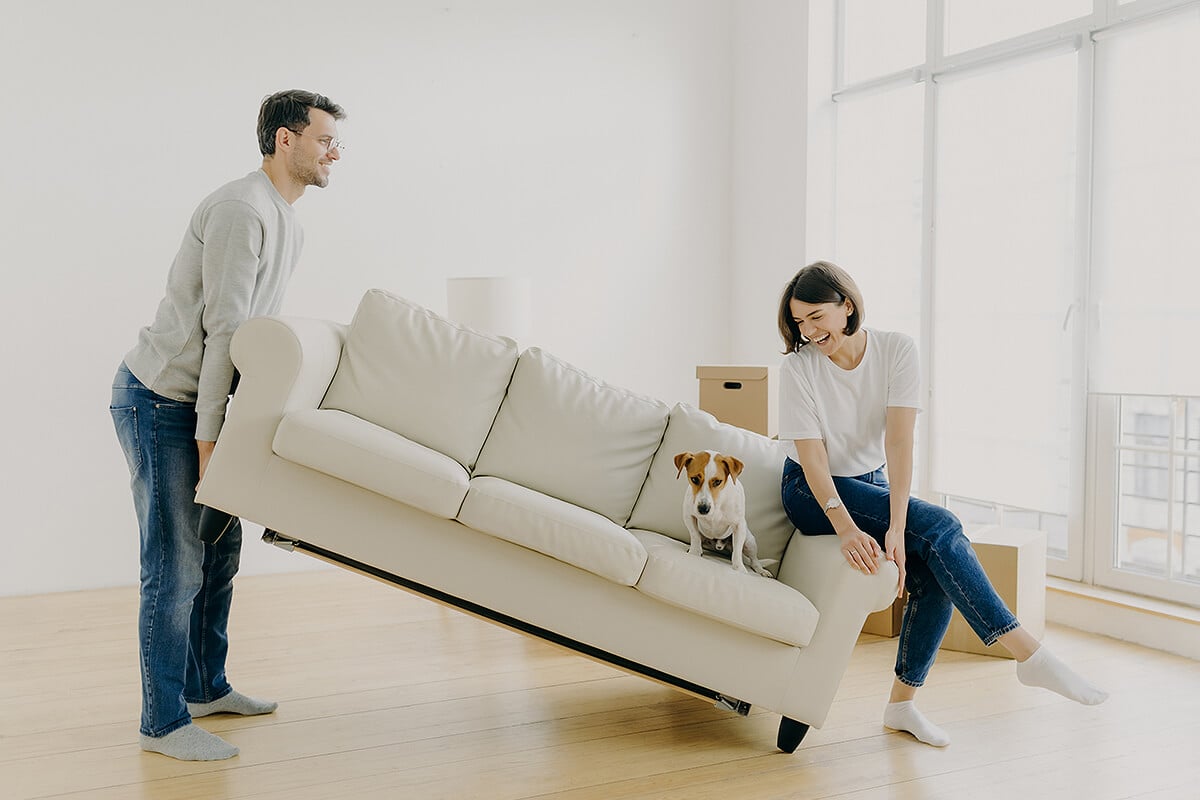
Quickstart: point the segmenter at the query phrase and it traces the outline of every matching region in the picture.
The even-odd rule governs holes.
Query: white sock
[[[1085,705],[1097,705],[1109,698],[1106,692],[1093,685],[1068,667],[1049,651],[1047,647],[1041,645],[1035,653],[1023,662],[1018,662],[1016,668],[1018,680],[1025,685],[1046,688]]]
[[[235,746],[193,724],[189,724],[161,737],[140,736],[140,745],[142,750],[160,753],[180,760],[195,761],[223,760],[238,755],[239,749]]]
[[[235,690],[231,690],[228,694],[211,703],[187,703],[188,710],[193,719],[219,713],[237,714],[247,716],[266,714],[272,713],[278,706],[277,702],[258,700],[241,694]]]
[[[887,704],[885,709],[884,720],[884,726],[889,729],[908,732],[922,742],[937,747],[946,747],[950,742],[950,738],[945,731],[932,723],[916,708],[912,700]]]

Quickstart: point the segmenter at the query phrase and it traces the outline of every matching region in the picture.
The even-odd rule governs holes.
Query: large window
[[[1050,573],[1200,605],[1200,293],[1200,0],[903,0],[810,0],[810,146],[809,256],[837,260],[860,280],[873,325],[906,331],[920,342],[927,398],[918,447],[920,493],[954,509],[963,520],[1040,528],[1048,533]]]
[[[1070,52],[1020,61],[993,70],[953,77],[942,83],[936,132],[935,236],[932,369],[938,377],[933,402],[932,485],[945,494],[990,499],[1009,506],[1066,516],[1069,503],[1070,430],[1072,423],[1072,329],[1063,325],[1073,300],[1076,133],[1075,94],[1078,54]]]

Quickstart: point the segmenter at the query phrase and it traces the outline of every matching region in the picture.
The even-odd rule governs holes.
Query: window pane
[[[1178,447],[1191,451],[1200,451],[1200,399],[1194,398],[1187,398],[1184,408],[1185,420],[1182,431],[1184,438],[1178,442]]]
[[[1073,341],[1064,320],[1073,299],[1077,56],[1072,52],[942,83],[939,118],[933,337],[934,491],[978,498],[1049,513],[1068,513]]]
[[[1200,457],[1187,457],[1185,463],[1183,481],[1186,493],[1181,512],[1184,517],[1180,526],[1183,534],[1181,562],[1184,580],[1200,582]]]
[[[947,53],[957,53],[1031,32],[1091,14],[1093,10],[1092,0],[993,0],[945,0],[945,40]]]
[[[1130,396],[1121,398],[1121,445],[1165,448],[1169,446],[1171,426],[1171,398],[1161,397],[1149,397]]]
[[[837,104],[837,183],[835,199],[835,251],[831,258],[851,273],[862,291],[868,326],[904,332],[920,341],[922,170],[924,95],[922,87],[915,85],[883,93],[841,100]]]
[[[922,64],[925,60],[926,0],[845,0],[843,82],[849,84],[889,74]]]
[[[1096,45],[1095,170],[1093,239],[1094,289],[1097,305],[1098,328],[1092,349],[1090,389],[1097,392],[1200,395],[1200,369],[1183,367],[1196,364],[1196,342],[1200,340],[1200,228],[1200,147],[1200,94],[1193,89],[1200,79],[1200,9],[1102,37]]]
[[[1002,511],[1002,524],[1007,527],[1021,528],[1039,530],[1041,525],[1040,517],[1043,516],[1035,511],[1023,509],[1018,509],[1006,507]]]
[[[1162,454],[1152,454],[1130,450],[1121,450],[1120,457],[1117,558],[1115,566],[1122,569],[1165,577],[1170,538],[1168,527],[1170,464],[1169,456]],[[1128,420],[1136,424],[1146,418],[1134,416],[1127,419],[1123,412],[1123,440],[1128,438],[1124,426]]]
[[[982,503],[962,498],[947,497],[945,503],[946,508],[954,513],[967,528],[983,525],[992,525],[1000,523],[1000,515],[998,509],[990,503]]]
[[[1119,569],[1173,580],[1200,581],[1200,487],[1200,457],[1167,450],[1182,443],[1180,437],[1171,438],[1172,426],[1177,431],[1185,426],[1184,417],[1196,398],[1129,397],[1121,397],[1118,493],[1119,497],[1115,566]],[[1147,446],[1164,452],[1147,451]],[[1151,430],[1150,436],[1140,435]]]
[[[1168,454],[1149,453],[1132,450],[1123,450],[1121,456],[1121,486],[1124,493],[1132,497],[1149,500],[1160,500],[1164,501],[1168,499],[1169,458]]]
[[[1040,528],[1046,532],[1048,553],[1059,558],[1066,558],[1068,553],[1069,537],[1069,527],[1067,514],[1042,514]]]
[[[1168,541],[1166,529],[1167,519],[1167,503],[1162,500],[1152,499],[1122,492],[1119,507],[1119,530],[1117,568],[1165,577]]]

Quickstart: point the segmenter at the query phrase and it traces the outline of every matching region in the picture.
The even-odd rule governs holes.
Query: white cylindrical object
[[[530,322],[530,295],[528,281],[522,278],[502,277],[464,277],[447,279],[448,317],[454,321],[483,332],[520,340],[527,336]]]

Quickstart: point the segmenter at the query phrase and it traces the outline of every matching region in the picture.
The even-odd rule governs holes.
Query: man
[[[234,691],[225,677],[229,608],[240,555],[241,529],[237,523],[214,544],[203,543],[198,536],[200,506],[194,502],[195,489],[207,466],[223,422],[235,375],[228,350],[235,329],[249,317],[277,313],[301,248],[303,236],[292,205],[311,186],[326,187],[332,165],[342,157],[336,122],[346,116],[340,106],[320,94],[292,89],[266,97],[259,110],[258,131],[262,168],[217,189],[195,210],[167,278],[166,292],[151,326],[141,329],[136,346],[125,356],[114,381],[111,414],[128,464],[140,532],[141,584],[139,631],[143,703],[140,727],[142,749],[184,760],[216,760],[236,756],[238,748],[193,724],[192,718],[218,713],[251,715],[274,712],[276,703],[253,699]]]

